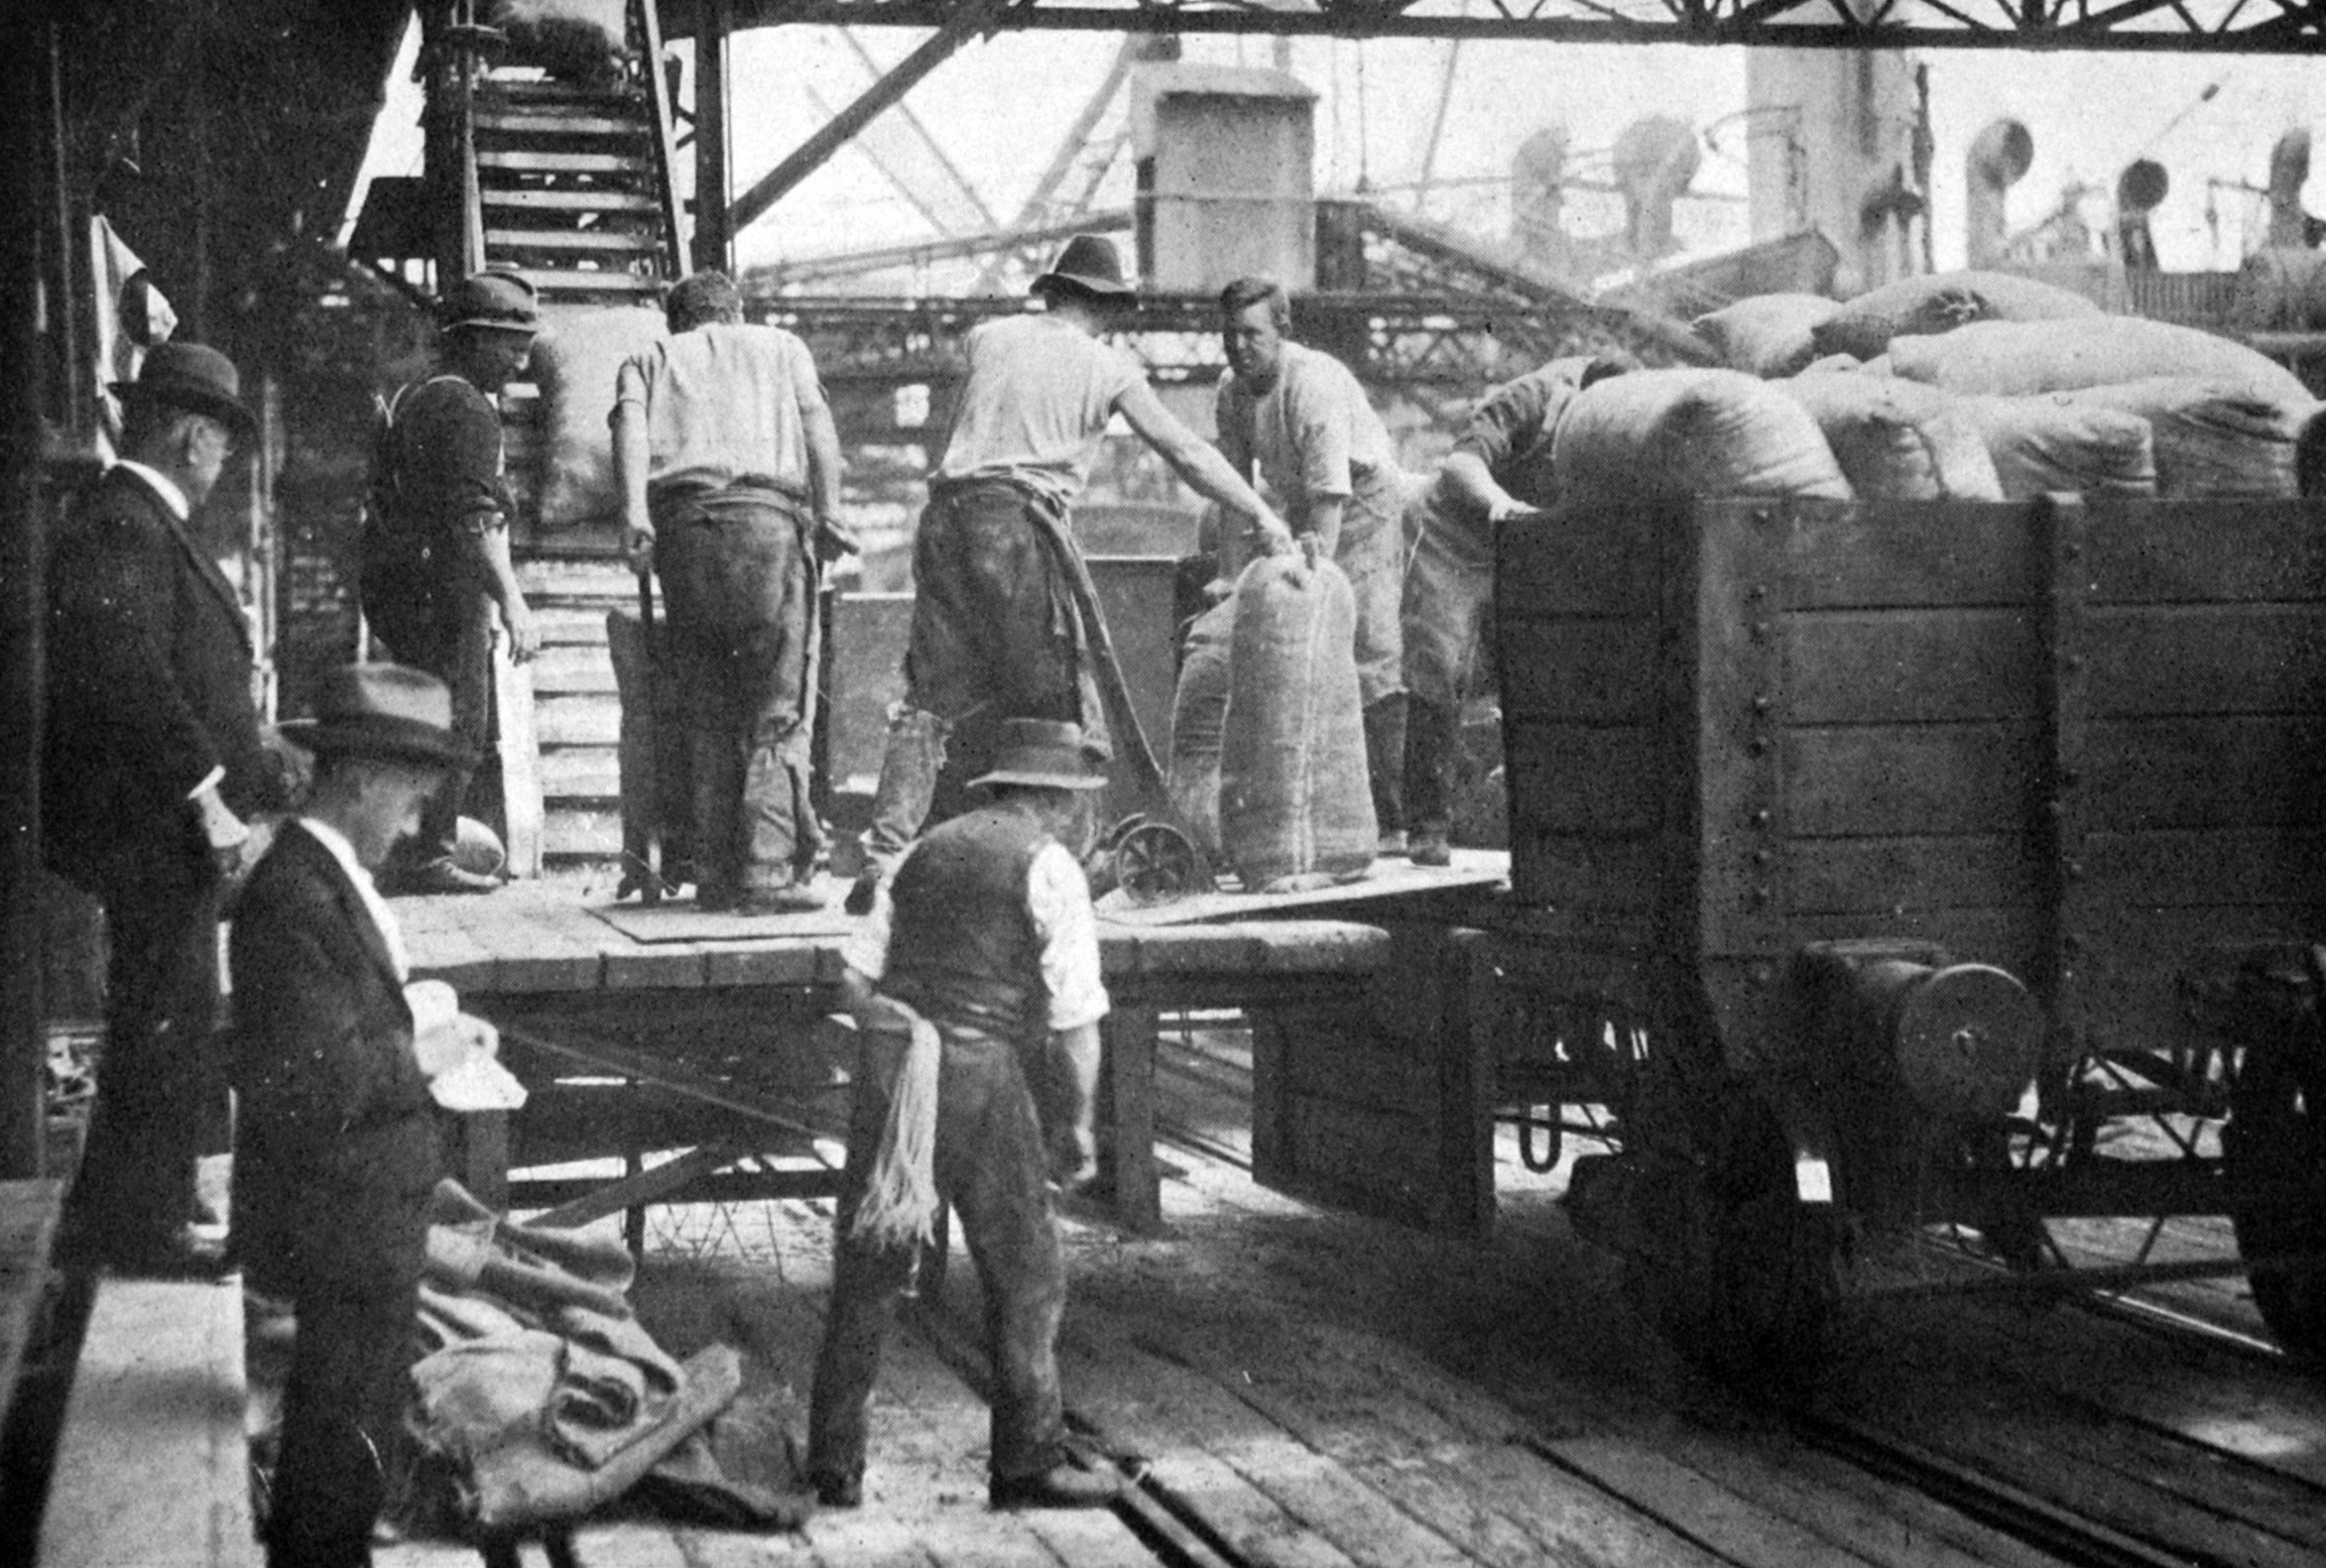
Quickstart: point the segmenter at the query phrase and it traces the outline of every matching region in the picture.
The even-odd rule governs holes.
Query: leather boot
[[[945,758],[945,743],[950,727],[938,715],[922,710],[901,707],[890,722],[870,822],[864,841],[865,864],[844,903],[847,913],[869,913],[879,885],[898,865],[927,817]]]
[[[1460,715],[1457,707],[1408,695],[1407,714],[1405,799],[1410,856],[1416,865],[1443,866],[1450,864],[1450,834],[1453,786],[1460,740]]]
[[[1407,752],[1408,697],[1401,691],[1382,698],[1365,708],[1363,716],[1371,788],[1379,835],[1379,856],[1405,855],[1407,850],[1403,782]]]

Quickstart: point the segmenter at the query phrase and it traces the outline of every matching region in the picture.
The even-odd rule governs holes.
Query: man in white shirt
[[[1220,447],[1241,478],[1256,468],[1285,512],[1295,535],[1314,540],[1318,553],[1335,561],[1351,583],[1356,609],[1355,648],[1373,796],[1383,855],[1406,853],[1402,795],[1405,756],[1406,710],[1400,617],[1405,481],[1393,440],[1352,372],[1328,354],[1285,339],[1291,308],[1282,286],[1266,278],[1242,278],[1228,285],[1221,297],[1224,347],[1231,369],[1219,384],[1216,409]]]
[[[873,1387],[894,1305],[915,1276],[916,1244],[867,1221],[868,1197],[896,1149],[924,1149],[926,1184],[957,1213],[985,1289],[993,1384],[989,1501],[997,1508],[1098,1507],[1114,1498],[1113,1484],[1068,1458],[1054,1346],[1066,1295],[1064,1260],[1046,1183],[1077,1187],[1096,1174],[1093,1117],[1100,1058],[1098,1023],[1108,1010],[1088,887],[1060,837],[1076,819],[1078,796],[1104,784],[1087,763],[1082,734],[1071,722],[1018,719],[1007,724],[993,771],[973,784],[995,789],[993,802],[933,829],[913,848],[842,956],[862,1041],[837,1230],[835,1283],[811,1398],[808,1474],[828,1508],[860,1503]]]

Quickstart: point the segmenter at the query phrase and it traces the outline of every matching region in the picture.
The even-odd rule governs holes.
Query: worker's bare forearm
[[[817,404],[805,410],[803,422],[807,452],[812,506],[816,519],[826,521],[836,519],[840,510],[843,455],[835,421],[827,405]]]

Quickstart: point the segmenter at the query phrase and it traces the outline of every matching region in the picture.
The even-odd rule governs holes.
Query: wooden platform
[[[835,1190],[819,1139],[836,1140],[844,1129],[844,1097],[833,1092],[848,1063],[833,1058],[820,1022],[838,1009],[844,918],[796,921],[821,928],[801,934],[696,940],[640,940],[595,914],[570,886],[532,883],[484,897],[398,900],[416,974],[450,982],[469,1009],[502,1025],[510,1065],[542,1092],[513,1127],[472,1116],[467,1179],[487,1201],[540,1208],[582,1196],[571,1182],[503,1186],[508,1167],[621,1152],[637,1167],[650,1149],[693,1149],[691,1165],[657,1176],[634,1168],[636,1201],[672,1199],[680,1174],[696,1195],[769,1196]],[[1143,928],[1101,923],[1099,945],[1114,1010],[1102,1025],[1105,1067],[1101,1112],[1102,1185],[1120,1222],[1135,1230],[1162,1223],[1152,1146],[1153,1043],[1160,1015],[1193,1009],[1302,1009],[1345,998],[1389,955],[1390,937],[1380,927],[1343,921],[1279,920]],[[606,1093],[607,1079],[645,1087],[661,1108]],[[766,1153],[788,1157],[790,1171],[735,1168]],[[825,888],[835,908],[843,889],[827,879]]]

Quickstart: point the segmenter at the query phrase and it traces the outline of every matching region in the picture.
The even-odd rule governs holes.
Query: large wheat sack
[[[2067,393],[2008,398],[1969,397],[1956,400],[1956,410],[1978,429],[1986,443],[2006,499],[2018,500],[2057,491],[2124,496],[2155,496],[2156,472],[2151,431],[2146,420],[2121,410],[2081,403]]]
[[[2079,404],[2122,411],[2145,419],[2151,426],[2158,495],[2169,497],[2290,497],[2298,494],[2296,448],[2319,406],[2309,400],[2297,405],[2257,397],[2239,387],[2180,377],[2153,377],[2135,382],[2081,390],[2066,396]]]
[[[1970,323],[1986,321],[2026,321],[2097,316],[2100,309],[2088,299],[2070,291],[2012,274],[1969,270],[1902,278],[1857,297],[1812,328],[1815,354],[1847,353],[1867,360],[1884,353],[1895,336],[1943,334]]]
[[[657,309],[623,306],[547,312],[543,332],[533,352],[533,374],[543,396],[536,470],[540,527],[549,532],[620,517],[622,500],[615,483],[608,418],[613,407],[617,372],[625,359],[650,347],[665,334],[665,316]]]
[[[602,85],[619,83],[623,62],[631,54],[627,38],[626,0],[485,0],[476,19],[506,35],[515,62],[536,65],[563,80]]]
[[[1900,337],[1890,346],[1893,373],[1960,395],[2024,396],[2131,382],[2157,376],[2178,376],[2221,384],[2268,400],[2307,403],[2311,395],[2294,374],[2247,346],[2202,329],[2132,316],[2105,316],[2074,320],[1977,323],[1939,336]]]
[[[1651,369],[1603,379],[1579,392],[1560,417],[1551,454],[1563,495],[1611,500],[1739,496],[1851,498],[1850,487],[1814,421],[1796,401],[1770,383],[1727,369]]]
[[[1174,694],[1167,789],[1174,808],[1208,854],[1220,855],[1220,793],[1223,738],[1230,695],[1230,664],[1236,600],[1233,594],[1192,621],[1186,636]]]
[[[2001,484],[1980,430],[1942,394],[1916,383],[1851,372],[1807,374],[1774,384],[1801,405],[1815,421],[1855,494],[1864,499],[1904,500],[2001,500]]]
[[[1221,740],[1219,825],[1222,850],[1248,892],[1288,892],[1357,878],[1369,868],[1377,843],[1354,651],[1354,597],[1346,576],[1328,560],[1311,564],[1296,555],[1262,557],[1246,568],[1235,589],[1229,663],[1230,691]]]
[[[1823,296],[1804,294],[1774,294],[1749,298],[1697,317],[1692,324],[1696,333],[1716,352],[1726,367],[1765,379],[1792,376],[1805,368],[1816,354],[1812,328],[1841,310],[1841,304]]]

